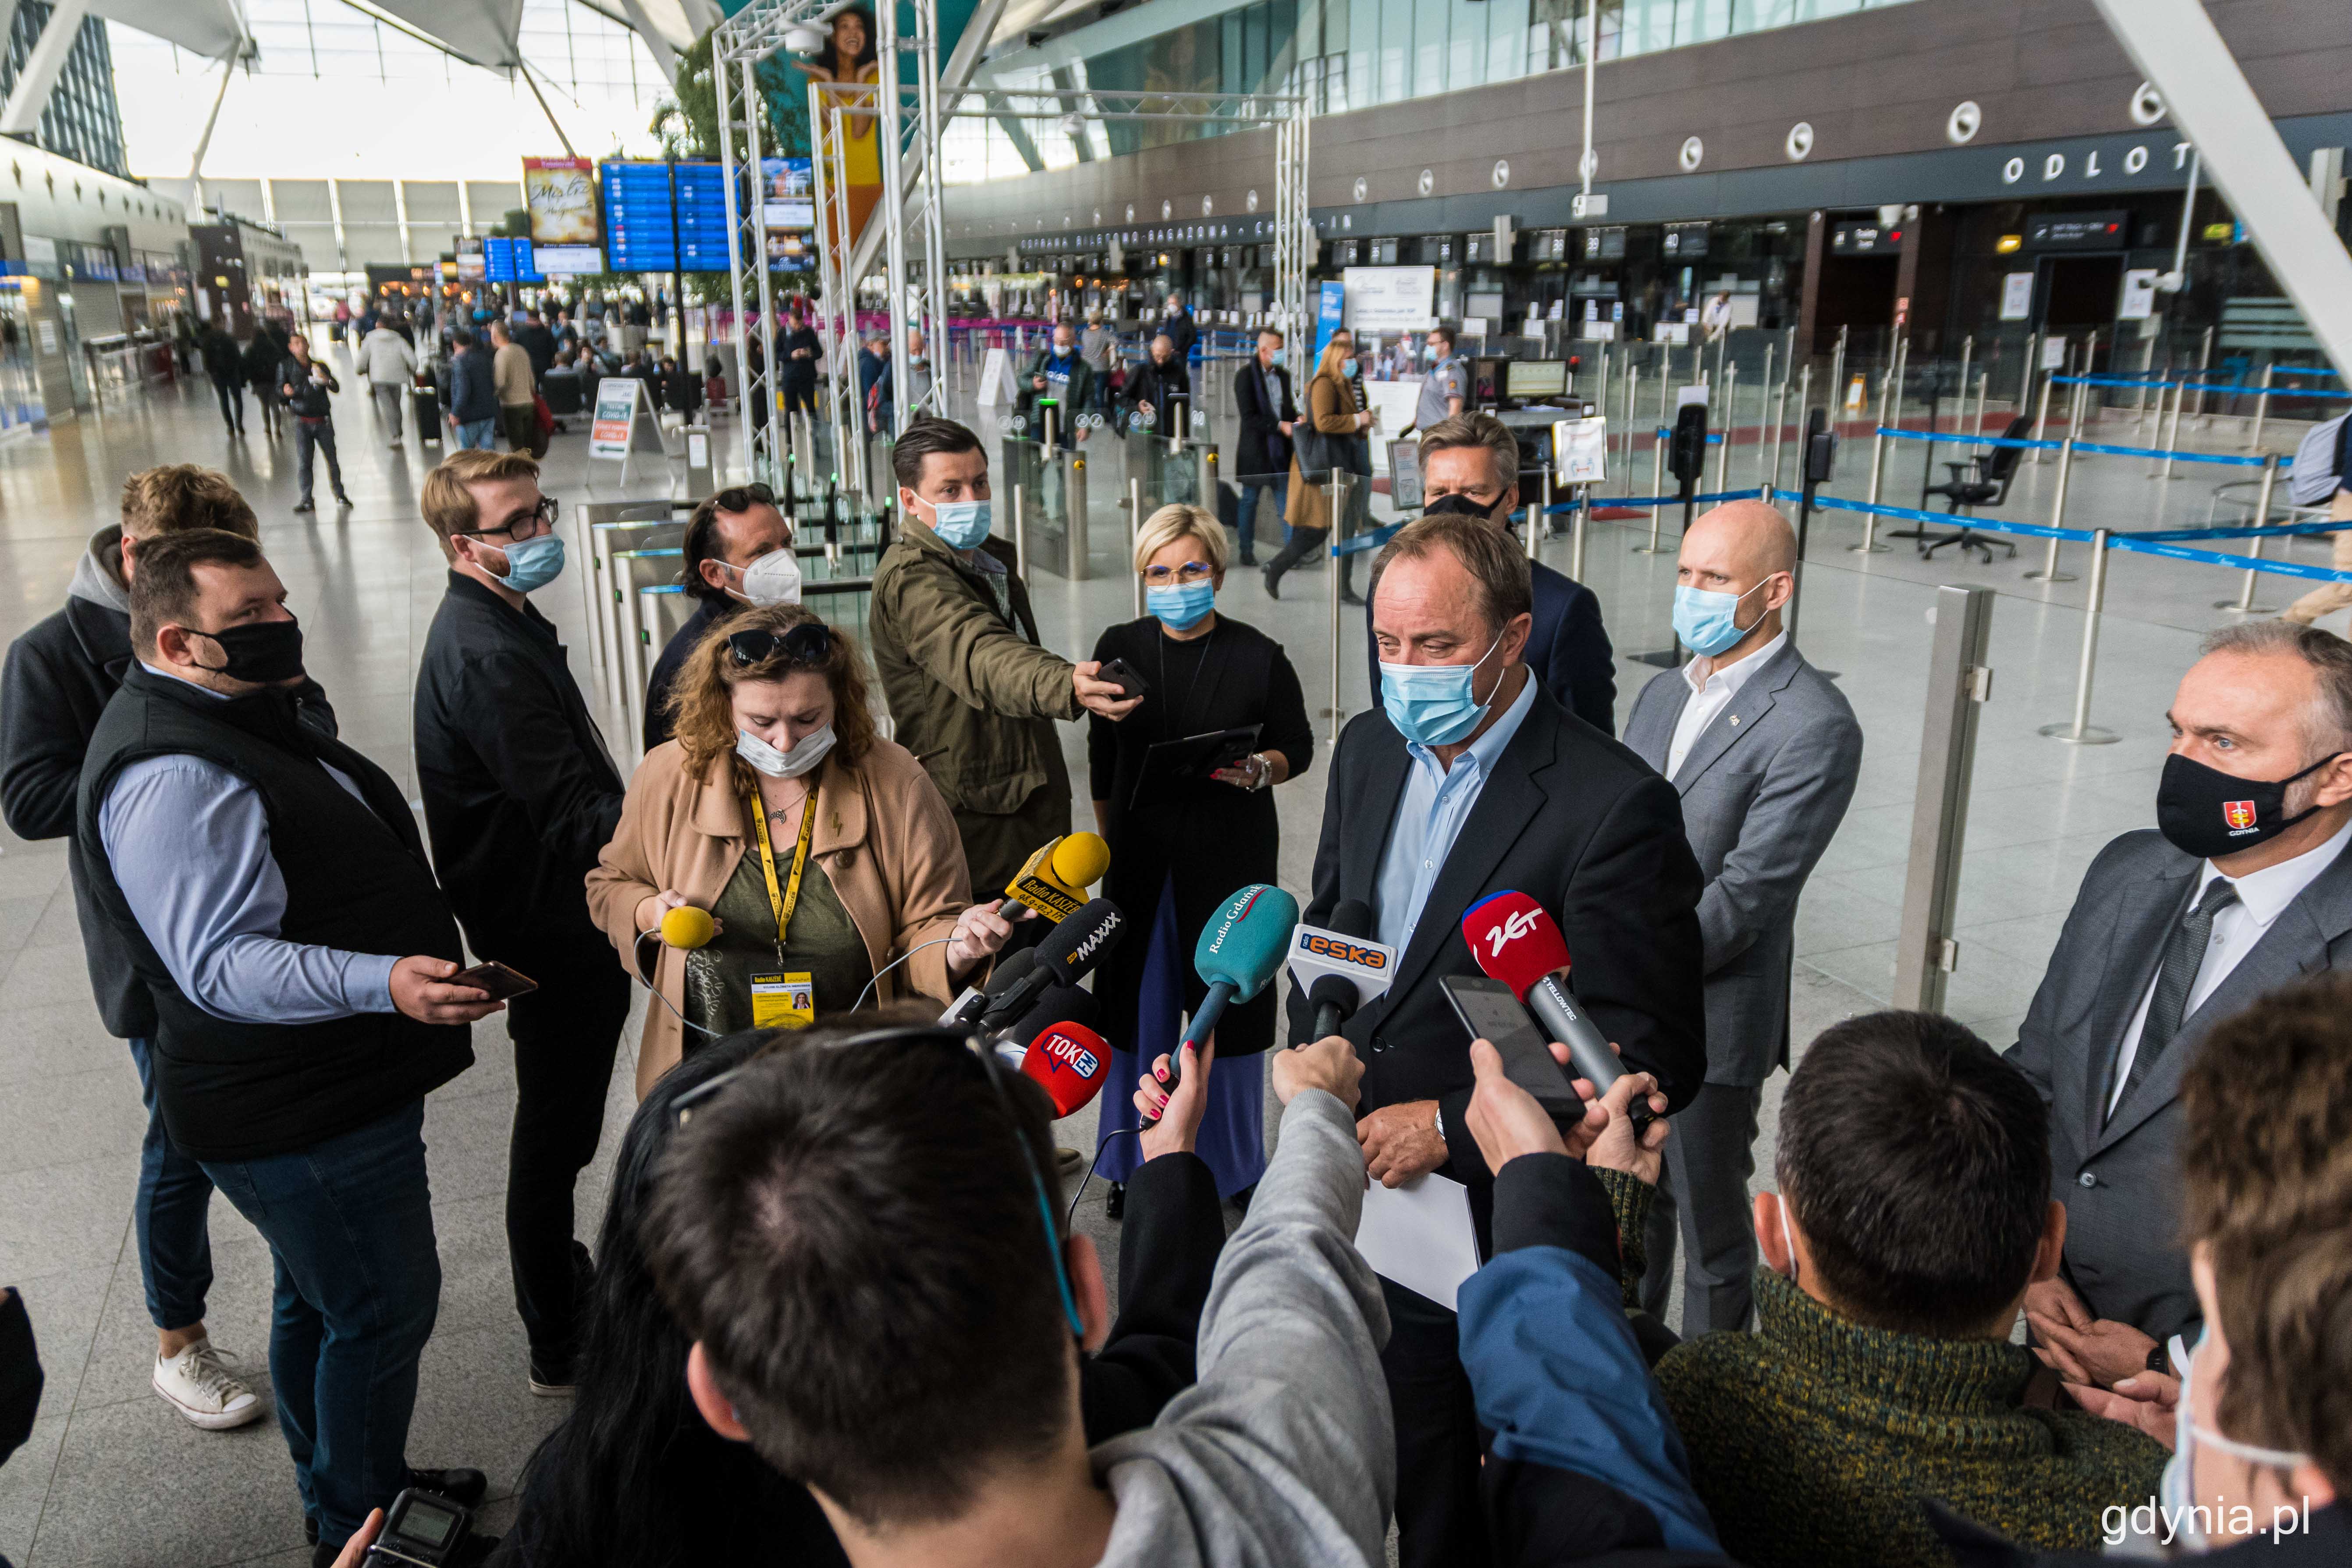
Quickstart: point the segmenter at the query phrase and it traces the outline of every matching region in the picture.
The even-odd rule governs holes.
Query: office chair
[[[1998,507],[2003,504],[2022,457],[2022,448],[2004,446],[1971,454],[1968,460],[1945,463],[1952,477],[1947,484],[1929,488],[1926,493],[1946,497],[1952,515],[1966,520],[1979,506]],[[1964,552],[1974,549],[1989,565],[1996,544],[2014,558],[2015,543],[2004,538],[1977,533],[1963,523],[1956,531],[1919,538],[1918,552],[1923,558],[1932,558],[1935,552],[1948,545],[1958,545]],[[2026,439],[2033,421],[2022,413],[2011,420],[2003,433],[2004,439]]]

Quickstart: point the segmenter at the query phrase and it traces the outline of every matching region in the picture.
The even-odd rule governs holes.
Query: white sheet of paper
[[[1458,1288],[1480,1267],[1465,1185],[1437,1174],[1427,1174],[1391,1190],[1374,1180],[1365,1196],[1354,1245],[1378,1274],[1450,1310],[1455,1310]]]

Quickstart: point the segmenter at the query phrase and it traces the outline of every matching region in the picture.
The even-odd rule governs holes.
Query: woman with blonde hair
[[[1293,531],[1289,542],[1263,569],[1267,595],[1277,598],[1281,575],[1329,542],[1332,524],[1329,488],[1335,469],[1341,474],[1344,497],[1341,521],[1349,536],[1360,531],[1368,514],[1370,468],[1368,430],[1376,416],[1364,406],[1355,386],[1360,369],[1350,333],[1341,328],[1324,349],[1307,389],[1308,418],[1295,425],[1286,521]],[[1362,604],[1352,589],[1352,555],[1339,560],[1342,599],[1348,604]]]
[[[950,809],[913,755],[876,731],[858,653],[846,638],[799,605],[751,608],[711,628],[687,659],[669,695],[674,737],[647,753],[630,784],[617,830],[586,880],[591,914],[616,946],[624,968],[643,976],[639,960],[658,954],[651,979],[661,1004],[648,1007],[636,1078],[639,1097],[694,1044],[748,1027],[796,1026],[815,1016],[916,993],[943,1003],[1002,946],[1011,929],[993,902],[970,907],[968,868]],[[667,946],[657,936],[665,913],[684,905],[710,911],[717,930],[709,942],[692,951]]]
[[[1094,815],[1112,853],[1102,891],[1150,933],[1110,951],[1096,973],[1105,1034],[1122,1047],[1114,1052],[1109,1081],[1124,1084],[1175,1043],[1179,1014],[1198,1009],[1207,994],[1190,961],[1199,931],[1238,887],[1277,880],[1278,818],[1270,788],[1306,771],[1315,748],[1299,679],[1277,642],[1214,608],[1229,562],[1226,536],[1214,515],[1196,506],[1167,505],[1150,516],[1139,532],[1132,563],[1145,582],[1148,616],[1103,632],[1095,657],[1122,658],[1150,683],[1150,697],[1122,722],[1091,720],[1088,748]],[[1261,1064],[1250,1058],[1274,1044],[1275,986],[1225,1013],[1215,1036],[1221,1068],[1212,1078],[1197,1148],[1228,1198],[1254,1185],[1264,1168]],[[1131,1097],[1104,1096],[1099,1118],[1101,1171],[1121,1184],[1140,1161],[1135,1140],[1111,1134],[1138,1125]]]

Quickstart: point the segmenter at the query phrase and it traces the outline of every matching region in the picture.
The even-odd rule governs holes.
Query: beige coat
[[[923,942],[947,937],[969,899],[970,879],[954,821],[939,792],[908,752],[889,741],[879,741],[854,768],[833,752],[820,770],[812,854],[850,914],[876,972]],[[631,781],[618,827],[585,881],[590,913],[617,948],[623,967],[635,973],[636,907],[647,898],[672,888],[698,908],[714,905],[753,842],[730,756],[699,776],[688,773],[680,743],[671,741],[648,752]],[[684,953],[649,939],[641,947],[659,958],[654,979],[669,1005],[649,1005],[635,1074],[639,1097],[681,1057],[683,1027],[671,1007],[683,1008]],[[876,996],[884,1001],[916,991],[945,1004],[951,996],[944,944],[924,949],[880,981]]]
[[[1327,436],[1345,437],[1360,434],[1357,420],[1360,408],[1353,385],[1345,377],[1318,374],[1307,384],[1308,416],[1316,430]],[[1328,471],[1318,470],[1314,483],[1305,478],[1294,451],[1285,520],[1290,528],[1320,531],[1328,529],[1331,523]],[[1361,484],[1370,482],[1360,477],[1354,482]]]

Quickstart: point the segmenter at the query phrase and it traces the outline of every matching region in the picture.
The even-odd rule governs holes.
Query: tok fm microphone
[[[1388,991],[1396,965],[1395,951],[1370,939],[1373,923],[1370,910],[1362,900],[1350,900],[1339,904],[1327,929],[1300,923],[1292,933],[1286,962],[1295,984],[1304,988],[1313,1010],[1313,1039],[1335,1034],[1360,1008]]]
[[[1096,1030],[1082,1022],[1065,1020],[1052,1023],[1037,1034],[1020,1057],[1019,1067],[1023,1075],[1037,1083],[1052,1100],[1055,1121],[1069,1116],[1089,1104],[1103,1089],[1108,1076],[1110,1047]],[[1015,1047],[999,1047],[1001,1056],[1010,1056]]]
[[[1466,910],[1462,922],[1463,938],[1485,974],[1502,983],[1533,1013],[1549,1038],[1568,1046],[1574,1074],[1592,1082],[1596,1094],[1603,1094],[1625,1070],[1603,1033],[1593,1024],[1563,982],[1571,962],[1558,925],[1538,903],[1524,892],[1507,890],[1493,893]],[[1633,1119],[1638,1131],[1653,1117],[1645,1101],[1633,1109]]]
[[[999,911],[1008,921],[1031,910],[1057,923],[1076,911],[1087,901],[1085,889],[1101,879],[1111,858],[1106,840],[1095,833],[1080,832],[1057,837],[1031,855],[1006,888],[1006,900]]]
[[[1195,944],[1195,972],[1209,987],[1207,998],[1193,1017],[1181,1043],[1197,1047],[1209,1037],[1231,1001],[1251,1001],[1279,971],[1299,913],[1296,898],[1272,884],[1253,884],[1237,890],[1208,921]],[[1181,1047],[1171,1055],[1169,1076],[1163,1087],[1172,1095],[1181,1078]]]
[[[1128,921],[1116,903],[1105,899],[1097,899],[1076,909],[1031,950],[1036,954],[1034,966],[1001,994],[994,994],[977,1020],[983,1028],[993,1029],[1024,1014],[1051,984],[1073,984],[1085,976],[1122,937]]]

